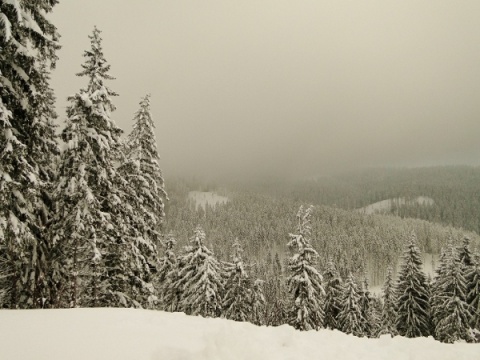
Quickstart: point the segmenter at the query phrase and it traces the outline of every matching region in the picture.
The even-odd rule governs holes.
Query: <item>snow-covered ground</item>
[[[221,196],[213,192],[208,192],[192,191],[188,193],[188,198],[194,201],[196,209],[199,206],[205,209],[207,204],[213,207],[219,204],[223,204],[229,201],[228,197]]]
[[[396,198],[383,200],[369,205],[356,210],[358,211],[367,214],[381,213],[385,212],[389,212],[394,204],[397,206],[406,205],[412,205],[417,204],[419,205],[430,206],[434,204],[434,201],[431,197],[420,196],[414,199],[408,200],[405,198]]]
[[[258,327],[250,324],[218,319],[207,319],[176,313],[128,309],[68,309],[64,310],[0,310],[0,359],[13,360],[182,360],[192,359],[227,360],[246,359],[250,360],[315,359],[329,360],[360,359],[375,360],[379,359],[460,360],[480,359],[480,344],[458,344],[450,345],[439,343],[430,338],[410,339],[384,336],[379,339],[363,339],[328,330],[300,332],[286,325],[276,328]]]

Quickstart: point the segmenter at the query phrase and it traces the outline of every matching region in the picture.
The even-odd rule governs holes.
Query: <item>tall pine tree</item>
[[[466,301],[470,311],[471,315],[470,326],[475,329],[480,330],[480,265],[478,257],[474,264],[466,275]]]
[[[323,324],[324,314],[322,306],[322,299],[325,294],[322,284],[322,276],[314,266],[318,257],[318,253],[313,248],[310,243],[311,229],[311,214],[314,207],[310,207],[305,210],[301,206],[297,214],[297,234],[290,234],[290,239],[288,246],[295,251],[289,262],[290,275],[287,280],[289,291],[293,299],[293,313],[290,323],[297,329],[304,330],[319,329]]]
[[[339,329],[338,318],[341,309],[342,285],[342,280],[332,260],[329,259],[324,275],[325,283],[325,291],[324,312],[325,316],[324,321],[324,327],[332,329]]]
[[[118,169],[123,181],[121,185],[124,197],[123,202],[128,203],[130,207],[125,215],[129,218],[129,224],[131,255],[134,265],[130,272],[131,296],[142,306],[152,307],[152,300],[156,298],[156,290],[153,286],[154,275],[157,271],[158,259],[157,247],[161,241],[161,228],[164,216],[164,199],[168,199],[164,187],[164,182],[159,165],[159,158],[154,131],[155,127],[152,118],[150,108],[150,96],[146,95],[140,103],[140,108],[135,115],[133,129],[125,141],[123,149],[126,154],[119,154],[121,165]]]
[[[133,129],[125,141],[123,148],[125,156],[121,161],[120,171],[125,180],[125,186],[129,187],[129,195],[134,198],[129,201],[133,207],[133,211],[136,216],[134,220],[136,223],[135,228],[139,231],[145,242],[151,243],[153,247],[160,243],[161,233],[161,227],[164,217],[164,200],[168,198],[164,188],[164,182],[161,170],[159,164],[160,159],[158,154],[154,130],[155,126],[153,122],[150,107],[150,95],[146,95],[141,101],[139,110],[135,113]]]
[[[157,279],[157,285],[160,297],[160,308],[167,311],[171,311],[175,310],[176,302],[174,283],[176,279],[177,269],[177,257],[173,250],[176,244],[176,239],[172,233],[168,233],[162,243],[164,250],[164,256],[160,258]]]
[[[387,273],[385,281],[383,288],[383,300],[380,323],[379,335],[385,334],[396,335],[396,312],[395,308],[397,301],[396,302],[395,284],[393,278],[393,269],[391,265],[387,269]]]
[[[364,326],[365,320],[362,314],[361,300],[361,296],[359,293],[359,289],[352,274],[350,272],[344,285],[341,308],[338,317],[338,325],[340,330],[347,334],[352,334],[359,337],[364,336]]]
[[[205,245],[205,233],[202,228],[198,226],[194,231],[194,235],[191,240],[191,245],[185,247],[185,253],[179,257],[179,269],[178,278],[174,286],[180,290],[180,297],[179,310],[192,315],[200,315],[206,317],[216,317],[221,315],[222,305],[221,303],[223,283],[220,264],[214,256],[213,252],[208,249]]]
[[[403,255],[403,262],[400,269],[396,292],[397,299],[396,310],[397,314],[396,321],[396,327],[399,335],[412,338],[412,337],[429,336],[431,327],[430,322],[430,317],[429,294],[428,290],[427,279],[421,268],[422,263],[420,251],[416,245],[416,235],[412,233],[410,240]]]
[[[459,258],[456,249],[451,245],[442,260],[444,262],[443,267],[443,273],[436,277],[433,296],[434,300],[434,305],[432,311],[435,321],[435,338],[443,342],[453,343],[458,340],[471,340],[469,329],[470,314],[468,310],[468,306],[466,302],[466,282],[463,273],[464,264]]]
[[[374,329],[374,321],[375,323],[374,314],[373,299],[371,295],[369,290],[368,281],[365,276],[361,284],[359,293],[360,295],[360,305],[362,316],[362,321],[363,335],[369,337],[373,336],[375,332]]]
[[[58,179],[55,195],[57,210],[52,231],[52,238],[58,252],[65,255],[58,277],[57,302],[62,306],[88,306],[127,305],[124,287],[127,279],[125,267],[129,266],[129,245],[125,234],[128,228],[128,222],[122,214],[125,205],[121,200],[122,196],[118,187],[120,180],[115,167],[115,158],[120,145],[120,136],[122,132],[111,118],[111,114],[115,109],[111,97],[117,95],[105,85],[105,81],[114,79],[109,74],[110,66],[104,58],[99,30],[95,28],[90,38],[91,48],[84,53],[85,61],[78,76],[87,77],[88,86],[69,98],[66,125],[61,136],[67,147],[61,155]]]
[[[49,283],[49,246],[45,234],[49,214],[48,191],[51,179],[47,169],[53,162],[58,151],[55,134],[51,120],[55,117],[52,100],[53,94],[49,86],[48,68],[53,68],[57,59],[55,52],[60,47],[57,43],[59,36],[55,27],[47,17],[57,3],[55,0],[44,0],[32,1],[10,0],[0,2],[0,109],[0,258],[1,268],[0,285],[4,295],[0,301],[3,306],[13,308],[28,308],[45,306]]]
[[[242,256],[243,249],[236,238],[233,247],[232,262],[225,264],[226,279],[225,284],[225,293],[222,304],[223,312],[223,316],[229,319],[239,321],[248,321],[250,318],[253,311],[253,303],[251,299],[253,294],[251,283],[246,271]]]

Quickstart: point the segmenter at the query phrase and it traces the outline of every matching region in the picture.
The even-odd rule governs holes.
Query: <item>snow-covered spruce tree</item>
[[[387,269],[387,273],[385,281],[383,288],[383,302],[381,314],[380,324],[379,335],[388,334],[392,335],[392,336],[396,335],[396,312],[395,308],[396,304],[395,288],[395,284],[393,278],[393,269],[391,265]]]
[[[338,315],[338,319],[337,323],[341,331],[347,334],[352,334],[359,337],[364,336],[364,319],[362,315],[362,311],[360,301],[361,301],[361,297],[359,293],[359,289],[352,274],[350,272],[344,285],[341,309]]]
[[[371,338],[374,334],[374,322],[375,322],[374,318],[373,299],[372,299],[368,284],[368,280],[365,276],[363,280],[359,290],[360,300],[359,304],[361,309],[362,317],[362,321],[363,335]]]
[[[128,187],[129,202],[133,208],[136,223],[135,227],[143,238],[143,242],[150,244],[154,247],[160,244],[161,235],[160,231],[164,216],[164,199],[168,199],[164,187],[164,182],[159,165],[159,157],[157,149],[152,118],[150,110],[150,95],[146,95],[140,102],[140,109],[135,113],[133,129],[124,142],[123,147],[124,157],[119,160],[121,164],[119,171],[125,180],[125,186]],[[150,258],[149,249],[145,249],[145,257]]]
[[[152,117],[150,107],[150,95],[146,95],[140,102],[140,107],[134,117],[134,123],[132,132],[128,136],[125,142],[125,150],[126,160],[132,163],[139,171],[142,178],[138,178],[138,172],[133,172],[135,177],[133,182],[136,186],[138,197],[141,202],[146,217],[145,221],[148,228],[158,231],[163,221],[164,215],[164,200],[168,200],[161,169],[159,164],[160,158],[158,153],[156,139],[154,131],[155,127]],[[152,240],[159,241],[158,237]],[[127,179],[130,179],[127,172]]]
[[[52,239],[58,251],[63,253],[65,257],[61,272],[57,281],[59,285],[57,302],[62,306],[128,306],[125,293],[133,262],[132,255],[133,250],[129,240],[132,221],[126,214],[131,213],[128,203],[122,202],[123,193],[118,189],[122,182],[115,168],[115,157],[120,145],[120,136],[122,132],[111,118],[111,112],[115,110],[111,97],[117,95],[105,85],[105,81],[113,79],[109,74],[110,67],[104,57],[101,44],[100,32],[96,27],[90,37],[91,47],[84,53],[85,61],[82,65],[83,71],[76,75],[88,78],[88,86],[69,98],[66,125],[61,135],[67,146],[60,159],[57,185],[54,193],[57,204],[57,210],[52,228]]]
[[[49,77],[45,67],[55,67],[58,34],[56,27],[46,18],[58,1],[52,0],[26,1],[11,0],[0,2],[0,148],[0,261],[1,265],[0,286],[4,294],[0,302],[0,306],[14,308],[44,307],[48,293],[48,246],[45,236],[49,204],[45,204],[44,196],[48,190],[50,180],[43,168],[51,164],[58,150],[51,120],[54,116],[53,107],[47,97],[53,95],[48,85]]]
[[[266,303],[264,293],[264,281],[256,278],[253,282],[253,286],[251,295],[250,299],[251,307],[252,311],[249,317],[249,321],[257,325],[265,325],[265,305]]]
[[[466,236],[465,236],[463,240],[463,242],[462,246],[458,250],[458,257],[459,261],[463,264],[465,271],[468,271],[469,268],[473,267],[474,263],[473,255],[470,249],[470,238]]]
[[[435,335],[435,329],[437,325],[439,319],[437,319],[434,309],[440,307],[443,301],[440,296],[436,296],[442,292],[442,291],[439,287],[438,279],[445,277],[447,271],[446,266],[448,262],[447,260],[448,254],[453,244],[449,241],[446,248],[442,248],[439,259],[439,264],[435,271],[435,278],[430,281],[430,300],[431,316],[432,334]]]
[[[371,298],[369,318],[370,330],[370,338],[376,338],[380,336],[381,326],[382,304],[381,299],[379,295],[373,294]]]
[[[178,258],[179,266],[178,278],[174,286],[179,289],[181,296],[178,310],[182,311],[190,315],[200,315],[204,317],[217,317],[221,315],[221,291],[223,287],[220,264],[214,256],[213,252],[208,249],[205,245],[205,233],[199,225],[194,231],[194,235],[191,240],[191,245],[185,247],[185,253]]]
[[[290,320],[290,324],[297,329],[304,330],[319,329],[323,324],[324,314],[322,304],[322,299],[325,294],[322,284],[322,276],[314,266],[319,255],[313,248],[310,243],[311,229],[311,214],[313,210],[312,206],[304,210],[302,205],[297,214],[297,234],[289,234],[290,238],[288,245],[295,252],[289,261],[289,266],[290,274],[287,280],[288,289],[293,299],[293,315]]]
[[[176,255],[173,250],[176,244],[176,239],[172,233],[168,233],[162,243],[164,250],[164,256],[160,258],[157,279],[157,286],[160,297],[160,309],[168,311],[174,311],[176,302],[176,297],[173,285],[176,280],[177,266],[177,260]]]
[[[228,319],[239,321],[248,321],[252,315],[253,307],[252,301],[253,291],[250,280],[246,271],[242,257],[243,250],[237,238],[234,242],[233,247],[232,262],[224,264],[224,268],[226,275],[225,287],[225,292],[222,303],[223,312],[222,316]]]
[[[463,273],[463,264],[459,259],[456,249],[451,245],[442,260],[444,270],[443,274],[436,277],[433,297],[434,297],[432,312],[435,319],[435,338],[443,342],[452,343],[459,340],[464,340],[468,341],[472,340],[469,328],[470,314],[466,301],[466,282]]]
[[[474,265],[466,275],[466,301],[469,307],[471,314],[470,326],[475,329],[480,330],[480,264],[477,258]]]
[[[37,135],[31,144],[37,157],[38,170],[41,183],[39,196],[37,200],[36,213],[40,227],[37,232],[39,242],[37,260],[39,271],[36,272],[37,278],[37,305],[44,307],[50,307],[54,305],[52,300],[56,295],[55,275],[59,270],[59,258],[63,255],[56,253],[49,239],[49,229],[55,208],[53,197],[56,175],[56,166],[60,152],[55,132],[57,127],[53,120],[57,118],[55,110],[55,97],[53,91],[49,86],[50,74],[46,60],[42,59],[39,66],[43,79],[39,84],[39,90],[35,97],[36,110],[35,115],[36,120],[33,126],[33,130]]]
[[[342,286],[342,280],[332,260],[330,258],[327,263],[326,269],[324,274],[325,286],[324,288],[326,293],[324,303],[324,327],[332,329],[339,329],[338,320],[338,315],[341,309]]]
[[[412,338],[412,337],[429,336],[431,327],[430,322],[429,291],[428,290],[427,279],[421,268],[422,263],[420,251],[416,245],[416,235],[412,233],[410,240],[403,255],[403,262],[399,274],[396,290],[397,301],[396,308],[397,315],[396,320],[396,328],[399,335]]]
[[[126,201],[131,207],[130,213],[132,248],[135,258],[135,269],[132,273],[133,277],[129,280],[132,285],[130,296],[143,306],[152,307],[151,301],[155,296],[155,290],[152,285],[153,275],[158,264],[158,258],[157,247],[160,243],[161,235],[161,227],[164,216],[164,199],[168,199],[164,187],[164,182],[159,165],[159,157],[157,149],[152,118],[150,110],[150,96],[146,95],[140,102],[140,109],[135,113],[133,129],[124,143],[124,157],[120,159],[121,165],[118,170],[123,179],[122,187]]]
[[[288,317],[289,313],[288,304],[288,291],[285,282],[279,279],[268,277],[264,284],[265,290],[265,297],[266,303],[264,320],[265,318],[265,325],[270,326],[279,326],[288,323]]]

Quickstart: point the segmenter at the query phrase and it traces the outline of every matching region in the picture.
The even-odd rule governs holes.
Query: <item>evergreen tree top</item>
[[[387,272],[383,288],[383,292],[385,296],[389,296],[392,294],[394,287],[393,273],[393,269],[392,265],[389,265],[387,268]]]
[[[413,267],[414,268],[420,268],[422,264],[421,255],[420,249],[418,248],[416,234],[412,232],[410,239],[403,254],[403,259],[402,270],[408,269]]]
[[[120,146],[120,137],[123,132],[111,118],[111,112],[116,109],[109,96],[117,95],[103,84],[103,79],[114,79],[106,74],[110,66],[106,64],[101,51],[101,43],[100,32],[96,27],[91,38],[91,49],[85,51],[86,63],[82,65],[84,71],[76,75],[89,77],[89,82],[87,88],[68,98],[70,104],[67,108],[67,124],[62,133],[62,138],[68,145],[68,149],[81,149],[84,153],[88,152],[95,153],[101,162],[107,161],[113,165],[113,159]]]
[[[166,250],[171,250],[176,244],[176,240],[172,232],[169,232],[166,236],[163,242],[163,246],[164,246]]]
[[[313,212],[314,207],[311,204],[305,211],[303,205],[301,205],[298,212],[296,216],[298,224],[297,226],[297,230],[299,234],[305,237],[309,237],[311,234],[311,215]]]
[[[89,78],[89,83],[86,91],[91,94],[97,92],[101,95],[108,96],[116,96],[117,94],[108,88],[104,86],[104,80],[111,80],[116,79],[109,74],[110,66],[104,57],[102,45],[101,31],[95,26],[92,35],[89,36],[91,46],[89,50],[85,50],[83,55],[85,59],[85,63],[80,66],[84,69],[76,75],[79,76],[85,76]],[[111,111],[115,110],[114,109],[113,105],[112,106]]]
[[[206,237],[206,235],[202,227],[198,225],[195,229],[194,232],[194,234],[190,241],[194,246],[194,248],[205,248],[204,241]]]
[[[473,266],[474,262],[473,255],[471,252],[470,247],[470,238],[466,235],[463,240],[463,245],[459,250],[459,259],[462,263],[465,266],[469,267]]]
[[[233,249],[232,260],[235,262],[240,262],[242,261],[242,257],[243,249],[240,243],[239,242],[238,238],[235,238],[233,245],[232,244]]]
[[[157,161],[156,166],[158,167],[159,154],[157,149],[155,133],[154,131],[155,127],[152,117],[150,107],[150,99],[151,95],[147,94],[140,102],[138,111],[134,114],[134,123],[132,132],[127,136],[126,143],[127,152],[130,158],[140,159],[150,161],[148,162]]]
[[[342,281],[340,275],[335,265],[335,264],[331,258],[329,258],[326,265],[326,269],[324,275],[325,279],[327,282],[338,279],[341,283]]]

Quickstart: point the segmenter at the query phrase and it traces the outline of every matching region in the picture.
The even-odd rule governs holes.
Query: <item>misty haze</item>
[[[480,2],[471,0],[454,3],[449,1],[209,0],[118,1],[0,0],[0,358],[5,359],[265,359],[393,359],[480,359]]]
[[[463,2],[460,7],[445,1],[403,2],[380,1],[346,2],[322,1],[223,1],[139,2],[133,14],[128,2],[104,0],[59,3],[52,16],[62,36],[57,69],[51,76],[61,110],[66,99],[82,83],[72,75],[79,71],[82,51],[88,44],[87,33],[97,24],[103,32],[106,57],[110,59],[117,93],[115,120],[127,132],[139,98],[146,92],[152,92],[152,112],[155,118],[157,139],[165,173],[214,178],[221,175],[244,176],[312,176],[367,166],[412,166],[458,164],[479,164],[480,152],[480,111],[479,22],[480,4],[476,1]]]

